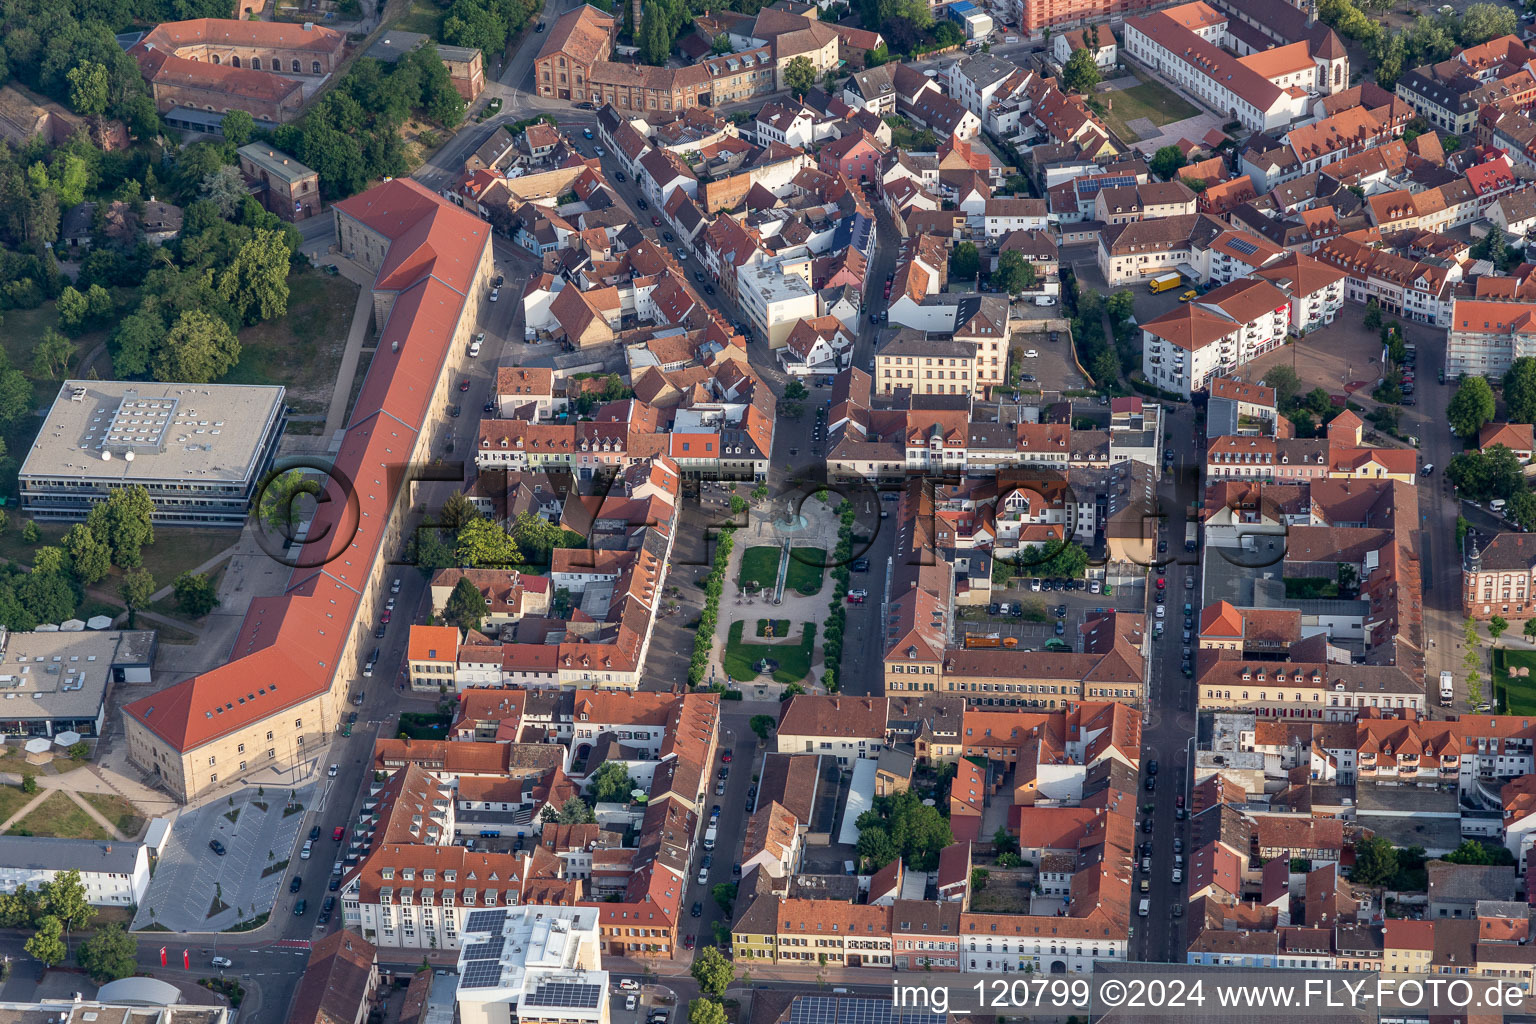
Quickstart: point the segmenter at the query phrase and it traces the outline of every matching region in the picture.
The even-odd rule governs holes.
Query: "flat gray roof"
[[[289,183],[316,175],[316,172],[282,151],[255,142],[239,148],[239,155],[248,159],[270,175]]]
[[[244,485],[254,473],[269,426],[282,412],[285,389],[280,386],[197,384],[121,381],[65,381],[21,467],[21,480],[57,478],[80,484],[125,484],[155,481]]]
[[[133,842],[5,835],[0,837],[0,869],[60,870],[77,869],[83,871],[106,872],[133,875],[142,844]]]
[[[365,52],[364,56],[390,63],[394,63],[419,47],[429,39],[425,34],[391,29]]]
[[[38,719],[94,719],[100,709],[114,664],[147,665],[153,652],[154,633],[150,631],[10,632],[0,628],[0,721]]]

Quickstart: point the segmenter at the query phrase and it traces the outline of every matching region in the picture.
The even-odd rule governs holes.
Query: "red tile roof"
[[[397,179],[335,204],[335,209],[391,239],[378,283],[391,276],[400,292],[386,323],[327,485],[332,494],[312,523],[300,560],[313,568],[296,568],[284,596],[253,600],[226,664],[131,703],[123,709],[173,748],[184,752],[251,725],[329,689],[358,614],[366,578],[381,551],[401,480],[398,467],[410,460],[431,394],[446,363],[454,328],[463,313],[475,267],[490,243],[489,225],[409,179]]]

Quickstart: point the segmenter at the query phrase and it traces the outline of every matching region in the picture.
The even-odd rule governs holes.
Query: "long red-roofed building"
[[[315,757],[344,714],[349,680],[360,675],[373,643],[369,624],[387,601],[389,578],[382,554],[402,544],[403,517],[398,514],[408,467],[424,461],[448,433],[452,390],[468,358],[468,342],[493,271],[489,225],[412,181],[399,178],[332,206],[341,248],[377,274],[373,290],[379,343],[326,484],[328,501],[321,504],[284,594],[253,600],[225,664],[125,706],[129,758],[175,796],[185,801],[261,769],[287,770]]]

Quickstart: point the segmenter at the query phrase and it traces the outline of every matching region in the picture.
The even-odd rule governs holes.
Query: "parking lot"
[[[305,810],[285,814],[290,790],[246,788],[230,798],[209,803],[178,817],[160,857],[147,894],[135,917],[134,929],[158,924],[173,931],[219,931],[270,910],[291,874],[303,867],[312,878],[306,892],[318,907],[332,859],[328,836],[318,857],[304,863],[298,859],[300,831],[307,827],[309,806],[316,794],[314,785],[297,789],[295,799]],[[226,851],[222,857],[209,847],[212,840],[218,840]],[[288,869],[263,873],[290,857]]]
[[[1113,586],[1109,595],[1092,593],[1091,589],[1071,590],[1031,591],[1027,582],[1023,589],[995,590],[992,595],[996,600],[987,606],[961,608],[956,630],[956,643],[963,644],[966,633],[985,637],[1016,638],[1023,649],[1042,649],[1049,640],[1058,639],[1073,646],[1074,650],[1081,650],[1080,626],[1089,618],[1107,610],[1142,611],[1145,605],[1142,586]],[[1022,604],[1027,613],[1045,614],[1045,621],[1009,614],[993,614],[992,606],[1006,603],[1014,608]]]
[[[1060,391],[1087,388],[1087,381],[1073,361],[1068,323],[1059,319],[1014,321],[1010,347],[1010,355],[1022,374],[1034,377],[1034,382],[1020,377],[1021,389],[1042,389],[1048,391]],[[1059,317],[1059,312],[1054,308],[1050,311],[1053,317]],[[1053,331],[1058,339],[1054,344],[1050,340]],[[1034,351],[1036,356],[1027,356],[1029,351]]]

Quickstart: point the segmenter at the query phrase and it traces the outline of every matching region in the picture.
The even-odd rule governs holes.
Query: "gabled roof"
[[[434,388],[442,373],[475,269],[489,244],[489,225],[409,179],[397,179],[335,204],[335,209],[391,239],[378,279],[391,278],[398,292],[334,463],[336,475],[351,482],[351,493],[328,500],[313,520],[301,559],[318,568],[296,569],[284,596],[252,600],[226,664],[128,704],[123,710],[176,750],[188,751],[329,690],[357,616],[368,572],[380,554],[401,480],[397,468],[410,458]]]

